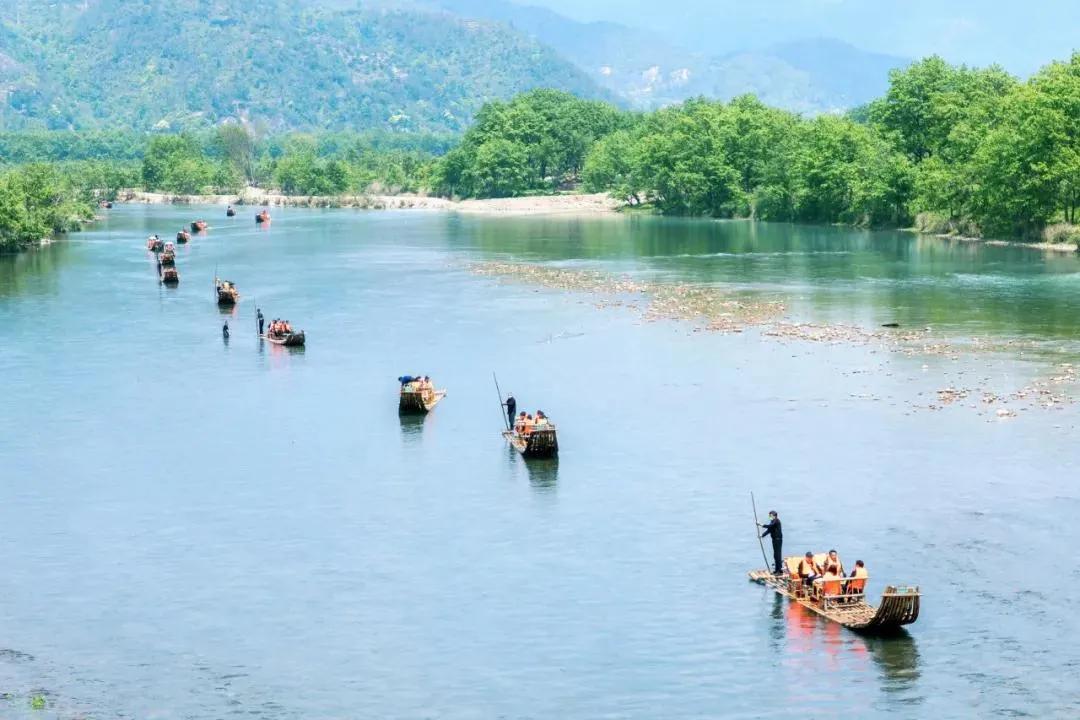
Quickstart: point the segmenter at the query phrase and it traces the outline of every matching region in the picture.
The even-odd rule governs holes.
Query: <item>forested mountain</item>
[[[413,7],[381,7],[329,0],[266,0],[256,5],[240,0],[9,0],[0,21],[0,81],[6,93],[0,106],[0,129],[76,129],[106,127],[169,130],[191,129],[235,118],[275,131],[290,129],[382,128],[420,131],[464,129],[482,103],[537,87],[560,88],[588,98],[608,96],[586,74],[533,38],[493,21],[458,18]]]
[[[529,35],[558,51],[596,81],[635,107],[647,109],[672,104],[698,95],[725,100],[752,93],[769,105],[800,112],[813,113],[841,110],[861,105],[881,95],[888,88],[888,71],[909,65],[910,59],[862,51],[848,44],[829,39],[810,39],[776,45],[763,49],[713,54],[692,52],[667,42],[657,34],[611,22],[580,23],[545,8],[515,4],[506,0],[417,0],[418,4],[442,8],[462,17],[500,21]],[[725,36],[723,45],[730,46],[733,40]]]

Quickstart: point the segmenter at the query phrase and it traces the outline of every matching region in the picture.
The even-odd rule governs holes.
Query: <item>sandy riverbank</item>
[[[127,191],[121,193],[118,198],[120,202],[159,204],[193,204],[251,206],[344,208],[370,209],[374,210],[403,209],[446,211],[485,215],[503,215],[604,214],[613,213],[622,205],[607,194],[576,194],[456,201],[435,197],[408,194],[394,195],[369,194],[330,196],[293,196],[269,193],[264,190],[249,188],[237,194],[221,195],[189,195]]]

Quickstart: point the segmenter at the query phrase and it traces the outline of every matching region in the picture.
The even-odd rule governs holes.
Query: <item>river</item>
[[[488,218],[437,212],[276,211],[270,229],[257,229],[247,208],[228,221],[220,208],[120,206],[89,230],[43,250],[0,261],[2,503],[0,509],[0,716],[16,718],[580,718],[1077,716],[1080,712],[1080,624],[1073,606],[1079,575],[1078,407],[1070,401],[980,400],[991,389],[1001,399],[1080,360],[1080,262],[1073,256],[835,228],[624,217]],[[476,263],[523,263],[665,283],[700,283],[782,303],[791,321],[875,327],[891,321],[957,344],[981,337],[998,349],[918,354],[869,343],[773,337],[762,327],[703,333],[695,320],[655,320],[599,295],[476,273]],[[838,548],[847,565],[864,558],[875,597],[887,582],[920,585],[923,615],[903,638],[868,639],[806,614],[745,578],[762,560],[752,526],[751,490],[760,512],[779,510],[788,553]],[[504,444],[492,370],[525,410],[544,409],[560,427],[559,462],[527,464]],[[213,227],[178,250],[179,287],[161,287],[143,242],[151,231],[166,237],[200,215]],[[396,376],[427,373],[450,394],[426,420],[398,419]],[[257,341],[254,307],[306,330],[309,345],[298,352]],[[211,295],[214,272],[237,283],[243,298],[233,313],[221,313]],[[947,386],[971,391],[968,398],[942,406],[937,393]],[[996,415],[1003,401],[1016,417]]]

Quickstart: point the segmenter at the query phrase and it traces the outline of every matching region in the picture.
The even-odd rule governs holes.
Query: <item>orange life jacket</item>
[[[818,574],[818,569],[815,563],[811,560],[804,559],[800,561],[799,568],[799,572],[800,576],[805,577]]]
[[[842,582],[840,575],[829,575],[823,584],[823,590],[826,595],[836,595],[840,594]]]
[[[861,592],[864,590],[866,581],[868,578],[868,573],[864,567],[859,567],[857,566],[854,571],[854,579],[849,580],[848,585],[849,592]]]

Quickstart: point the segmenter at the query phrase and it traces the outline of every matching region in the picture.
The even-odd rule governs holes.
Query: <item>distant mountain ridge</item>
[[[273,130],[300,129],[389,128],[413,131],[459,131],[483,103],[538,87],[553,87],[591,98],[613,98],[582,71],[534,39],[497,22],[456,17],[400,7],[355,8],[349,2],[264,0],[255,12],[242,0],[60,0],[49,5],[35,0],[12,0],[15,5],[0,17],[0,79],[6,91],[0,106],[0,129],[125,127],[143,130],[175,130],[229,121],[252,121]]]
[[[863,51],[843,42],[822,38],[786,43],[759,50],[749,50],[712,56],[680,48],[645,30],[607,22],[581,23],[540,7],[514,4],[505,0],[418,0],[419,4],[439,7],[462,17],[476,17],[502,22],[549,45],[588,74],[590,78],[636,107],[646,109],[675,103],[700,94],[725,100],[751,92],[768,104],[803,113],[838,111],[861,105],[883,94],[888,86],[888,70],[909,65],[911,59]]]
[[[906,59],[868,53],[834,40],[811,40],[713,57],[676,47],[649,31],[608,22],[580,23],[543,8],[489,0],[264,0],[255,11],[246,0],[12,0],[0,19],[0,130],[114,128],[173,131],[235,121],[251,123],[269,130],[390,129],[408,132],[462,131],[483,104],[541,86],[565,90],[585,98],[609,100],[646,110],[700,95],[724,99],[752,92],[771,105],[806,113],[838,111],[864,103],[885,91],[889,69],[907,64]]]

